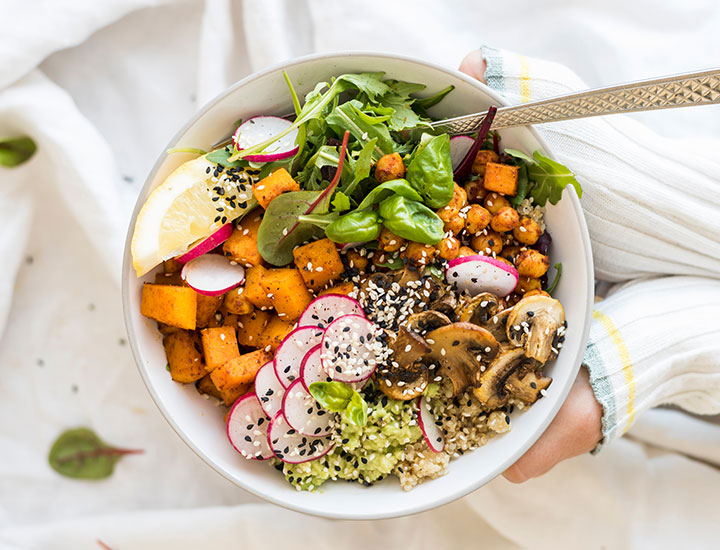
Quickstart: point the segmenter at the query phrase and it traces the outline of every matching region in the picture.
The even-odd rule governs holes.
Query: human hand
[[[543,474],[563,460],[589,452],[602,440],[602,407],[598,402],[590,385],[587,370],[582,367],[566,400],[549,426],[535,444],[517,461],[503,473],[504,477],[514,483],[520,483]],[[486,64],[479,49],[466,54],[458,70],[485,83]]]

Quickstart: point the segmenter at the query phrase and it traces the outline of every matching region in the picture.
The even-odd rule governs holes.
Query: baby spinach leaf
[[[334,412],[340,412],[345,410],[349,403],[355,392],[351,386],[342,382],[335,381],[329,382],[317,382],[311,383],[308,389],[312,396],[325,408]]]
[[[53,444],[50,450],[48,459],[51,467],[63,476],[79,479],[100,479],[108,477],[112,474],[117,461],[124,455],[142,453],[142,450],[123,449],[114,447],[104,442],[90,429],[82,427],[68,430],[62,433]]]
[[[325,233],[328,238],[337,243],[364,242],[375,240],[379,235],[382,229],[382,225],[377,212],[373,210],[355,210],[338,218],[325,228]]]
[[[398,179],[385,182],[380,184],[370,191],[358,206],[358,210],[363,210],[395,194],[401,195],[407,198],[418,201],[422,201],[421,195],[404,179]]]
[[[427,244],[437,244],[444,236],[444,224],[437,214],[418,201],[412,200],[400,195],[395,195],[380,202],[379,213],[385,227],[393,233],[411,241]]]
[[[27,161],[33,156],[37,149],[35,142],[30,137],[17,137],[13,138],[0,138],[0,165],[11,168],[19,165]]]
[[[447,134],[442,134],[426,140],[426,145],[415,153],[407,168],[406,178],[410,183],[422,196],[426,204],[435,209],[445,206],[452,198],[454,189],[449,138]]]
[[[352,396],[344,412],[344,416],[351,422],[356,425],[361,427],[365,425],[367,421],[367,415],[368,405],[358,392],[354,391]]]

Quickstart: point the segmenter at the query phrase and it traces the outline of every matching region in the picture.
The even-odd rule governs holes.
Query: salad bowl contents
[[[282,72],[296,114],[283,118],[271,112],[254,112],[232,127],[217,128],[217,135],[233,133],[227,142],[180,165],[147,195],[137,214],[130,241],[131,264],[138,279],[136,306],[144,318],[155,322],[171,379],[221,406],[214,415],[225,420],[226,445],[240,462],[271,465],[299,492],[323,492],[338,479],[369,486],[392,476],[405,491],[449,473],[471,451],[500,443],[517,419],[530,414],[555,384],[552,369],[568,338],[582,340],[587,327],[571,324],[557,292],[564,258],[555,257],[545,212],[558,204],[567,185],[582,193],[571,171],[538,151],[504,147],[504,138],[491,130],[493,106],[478,134],[451,137],[428,127],[431,109],[453,99],[454,85],[423,94],[426,85],[395,79],[382,72],[333,73],[300,98],[288,73]],[[563,374],[559,392],[566,392],[569,377]]]

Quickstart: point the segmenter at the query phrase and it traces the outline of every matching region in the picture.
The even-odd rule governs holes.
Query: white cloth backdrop
[[[439,510],[411,518],[365,523],[328,522],[264,504],[218,476],[187,448],[164,421],[143,386],[125,340],[118,285],[122,244],[134,198],[155,158],[182,123],[208,99],[247,73],[301,54],[340,49],[370,49],[402,53],[457,67],[465,52],[485,43],[563,62],[593,85],[711,66],[720,58],[720,5],[714,0],[606,0],[602,2],[509,0],[491,5],[478,1],[296,0],[216,0],[175,2],[156,0],[0,0],[0,135],[30,134],[40,147],[32,161],[14,170],[0,169],[0,417],[0,548],[97,550],[97,538],[118,550],[235,547],[347,548],[394,547],[517,548],[717,548],[719,476],[720,426],[670,411],[652,411],[641,418],[630,434],[595,457],[585,456],[563,464],[544,477],[516,487],[500,478],[467,498]],[[78,425],[89,425],[108,441],[147,452],[122,460],[111,479],[92,483],[59,478],[45,462],[49,445],[62,429]],[[637,115],[645,124],[668,137],[720,145],[720,118],[681,110]]]

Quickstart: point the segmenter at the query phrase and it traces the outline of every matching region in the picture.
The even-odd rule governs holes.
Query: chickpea
[[[503,208],[510,207],[508,200],[504,197],[494,192],[492,192],[487,194],[484,200],[484,206],[491,214],[495,214]]]
[[[517,286],[515,291],[524,294],[531,291],[542,291],[542,286],[541,281],[537,278],[531,278],[524,276],[520,276]]]
[[[519,215],[515,209],[511,207],[505,207],[501,209],[493,216],[490,224],[493,230],[504,233],[511,231],[519,226],[520,220]]]
[[[543,290],[538,289],[534,289],[524,293],[523,298],[538,295],[549,297],[550,297],[550,294]]]
[[[548,256],[542,254],[538,251],[533,249],[529,249],[520,253],[516,258],[515,262],[519,275],[535,278],[541,277],[547,272],[549,265],[549,260]]]
[[[463,257],[477,255],[477,252],[471,248],[466,246],[461,246],[458,251],[458,256],[456,257]]]
[[[361,256],[359,252],[355,250],[350,250],[346,253],[346,257],[348,261],[348,266],[352,269],[354,268],[359,270],[360,272],[364,272],[368,265],[368,258],[365,256]]]
[[[254,309],[254,305],[248,300],[244,294],[244,287],[241,286],[231,290],[225,294],[223,302],[225,309],[232,314],[243,315],[251,313]]]
[[[527,248],[513,245],[509,246],[505,246],[502,250],[499,256],[500,256],[508,260],[514,264],[516,258],[522,251],[527,250]]]
[[[454,218],[459,217],[459,209],[454,208],[449,205],[441,208],[436,211],[437,214],[443,222],[451,222]]]
[[[465,227],[470,234],[475,234],[485,229],[490,223],[492,217],[489,211],[483,207],[477,204],[472,204],[466,214]]]
[[[473,180],[465,184],[464,188],[466,192],[467,198],[470,203],[479,203],[483,200],[487,193],[487,191],[484,186],[482,180]]]
[[[459,240],[454,237],[446,237],[439,242],[436,246],[438,250],[438,256],[446,260],[451,260],[457,258],[459,253],[460,248],[460,244]]]
[[[473,162],[472,169],[472,173],[482,176],[485,172],[486,166],[488,162],[497,162],[499,159],[499,155],[492,150],[479,150]]]
[[[497,260],[506,264],[514,267],[514,264],[509,260],[501,256],[496,256],[496,258]]]
[[[378,245],[381,250],[388,252],[394,252],[399,250],[405,243],[405,239],[396,235],[383,227],[380,234],[378,238]]]
[[[487,255],[491,255],[492,253],[499,254],[503,248],[501,235],[491,230],[483,234],[471,237],[471,246],[481,254]]]
[[[465,221],[459,214],[450,220],[445,222],[444,227],[445,232],[451,231],[454,235],[458,235],[465,227]]]
[[[540,227],[534,220],[528,217],[522,217],[519,222],[519,226],[513,229],[513,235],[518,242],[528,245],[534,245],[543,233]]]
[[[449,207],[458,211],[459,211],[467,205],[467,194],[465,190],[456,183],[453,183],[453,195],[450,201],[444,208],[448,208]]]
[[[404,178],[406,171],[401,155],[398,153],[393,153],[382,156],[376,164],[374,173],[375,179],[381,183],[397,179]]]
[[[439,251],[433,246],[420,243],[412,242],[407,247],[401,255],[403,258],[407,258],[409,262],[416,266],[424,266],[432,262],[432,261]]]

